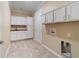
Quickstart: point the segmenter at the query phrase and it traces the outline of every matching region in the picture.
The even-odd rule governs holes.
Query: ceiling
[[[9,4],[10,2],[10,6],[11,10],[14,10],[23,11],[27,13],[28,12],[30,14],[32,14],[37,10],[44,4],[47,2],[41,1],[10,1]]]

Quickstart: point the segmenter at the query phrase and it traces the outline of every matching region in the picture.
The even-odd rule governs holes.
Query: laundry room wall
[[[71,53],[72,53],[72,57],[79,57],[78,55],[79,55],[78,49],[79,49],[78,46],[79,45],[78,43],[79,43],[78,41],[78,37],[77,37],[75,35],[71,37],[76,37],[77,38],[77,40],[74,39],[74,38],[70,39],[65,38],[68,36],[64,36],[60,34],[63,32],[63,33],[68,33],[64,31],[66,30],[66,28],[68,25],[73,28],[73,25],[74,25],[74,27],[79,24],[76,23],[76,24],[75,23],[70,23],[70,25],[69,24],[66,24],[64,25],[62,24],[62,26],[59,25],[55,25],[57,29],[59,32],[57,32],[58,35],[54,36],[49,34],[48,33],[49,30],[48,29],[49,29],[49,26],[50,28],[53,28],[54,25],[43,25],[43,28],[41,27],[42,29],[43,36],[41,42],[45,45],[50,49],[55,52],[56,55],[59,57],[62,57],[62,55],[61,55],[61,41],[69,42],[71,44]],[[72,3],[72,2],[68,2],[68,1],[61,1],[61,2],[57,2],[56,0],[55,2],[49,2],[44,5],[40,8],[41,9],[41,15],[47,13],[47,12],[51,11],[59,7],[61,7],[66,5]],[[37,20],[40,24],[43,24],[39,22],[42,22],[43,20],[39,21],[39,19],[41,19],[41,16],[38,15],[40,14],[40,11],[38,10],[35,14],[37,15],[33,16],[37,18],[33,20],[36,22]],[[34,30],[38,32],[41,32],[37,30],[37,29],[40,29],[40,27],[39,26],[41,26],[41,25],[35,24],[35,28],[38,28]],[[65,27],[64,29],[65,29],[65,30],[63,30],[62,31],[60,30],[61,28],[63,26],[63,27]],[[42,34],[41,35],[38,35],[40,38]],[[38,41],[41,39],[37,38]],[[75,32],[75,30],[74,31],[72,31],[73,29],[70,31]],[[76,35],[79,34],[78,32]],[[38,18],[38,16],[40,17]],[[35,35],[35,36],[38,37]],[[71,24],[73,24],[71,25]],[[74,29],[76,29],[74,28]],[[78,29],[77,30],[78,31]],[[39,12],[38,11],[39,11]],[[37,12],[38,12],[38,13]],[[75,25],[74,25],[75,24]],[[78,28],[78,27],[77,28]],[[60,29],[59,28],[60,28]],[[63,38],[64,37],[64,38]]]

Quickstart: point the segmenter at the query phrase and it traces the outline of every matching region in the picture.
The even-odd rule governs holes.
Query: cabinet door
[[[25,18],[27,19],[27,25],[33,25],[33,19],[34,18],[30,17]]]
[[[67,19],[68,21],[72,21],[79,20],[79,2],[75,2],[67,6]]]
[[[15,16],[11,16],[11,24],[13,25],[17,24],[15,25],[18,25],[17,21],[18,23],[18,18]]]
[[[63,8],[60,8],[54,11],[54,22],[64,22],[66,18],[65,11],[66,10],[64,6]]]
[[[11,18],[11,24],[14,25],[26,25],[27,23],[27,21],[25,17],[21,17],[13,16]]]
[[[42,15],[41,18],[42,23],[45,23],[46,22],[45,15]]]
[[[17,31],[12,31],[11,34],[11,41],[18,39],[17,38]]]
[[[27,35],[25,35],[26,31],[17,31],[17,39],[15,40],[19,40],[26,39],[26,37],[25,36]]]
[[[25,17],[17,17],[18,19],[17,20],[17,24],[20,25],[26,25],[27,24],[26,19]]]
[[[46,23],[52,23],[53,21],[53,12],[50,12],[46,14]]]

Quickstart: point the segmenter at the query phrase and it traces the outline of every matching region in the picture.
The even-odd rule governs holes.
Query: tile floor
[[[57,58],[55,55],[50,52],[45,48],[42,46],[40,46],[42,45],[37,42],[31,39],[29,40],[18,41],[12,42],[12,43],[11,47],[7,56],[7,58]]]

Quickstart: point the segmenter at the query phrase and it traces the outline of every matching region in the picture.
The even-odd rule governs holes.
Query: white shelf
[[[49,24],[56,24],[60,23],[58,24],[66,23],[75,22],[79,22],[79,19],[75,19],[77,20],[68,21],[68,20],[60,22],[56,22],[46,23],[42,23],[46,25]]]

